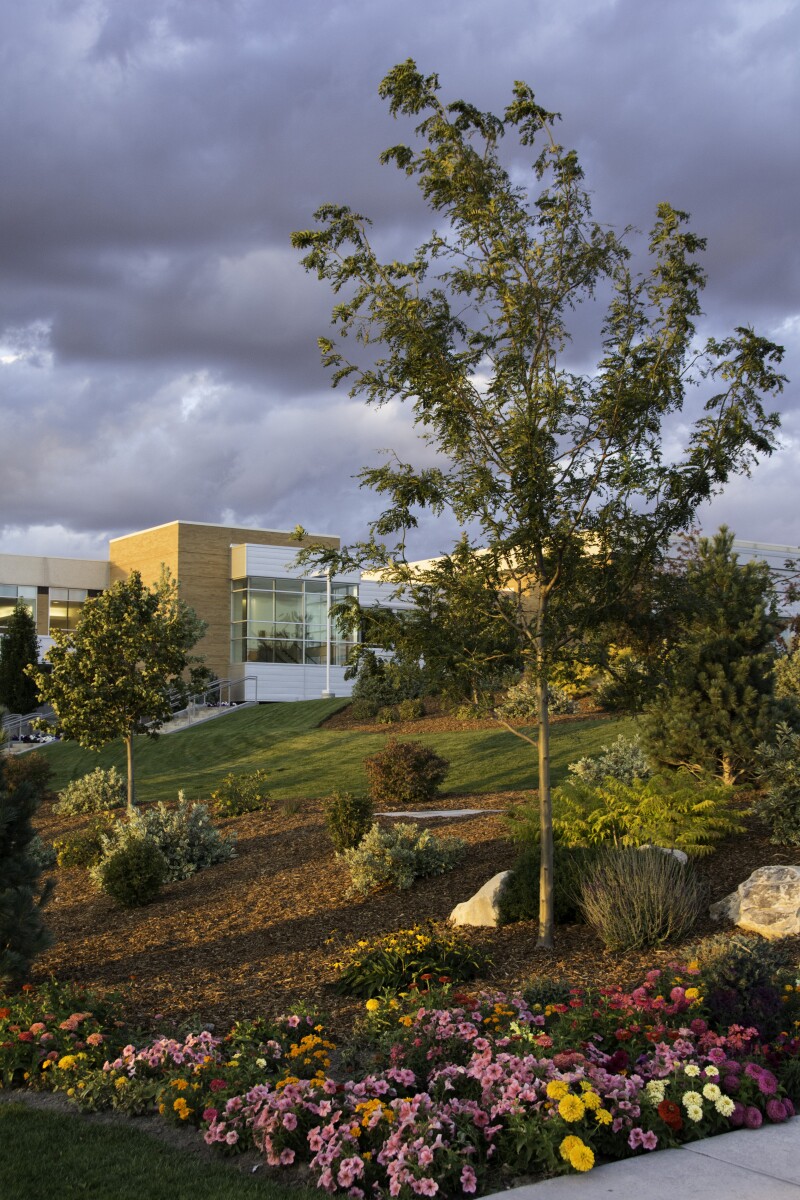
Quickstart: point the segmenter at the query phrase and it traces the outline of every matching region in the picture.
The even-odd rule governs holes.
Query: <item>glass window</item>
[[[231,657],[234,662],[258,662],[325,665],[326,657],[327,610],[327,580],[252,577],[248,580],[232,581]],[[346,662],[354,641],[351,635],[334,627],[331,632],[336,644],[331,653],[331,661],[341,666]],[[347,595],[358,596],[357,585],[333,583],[332,598],[341,599]]]
[[[49,588],[49,627],[51,632],[56,629],[68,632],[75,629],[83,606],[87,599],[88,593],[86,589]]]
[[[36,604],[37,590],[36,586],[0,584],[0,629],[5,627],[19,601],[23,602],[32,616],[36,618]]]

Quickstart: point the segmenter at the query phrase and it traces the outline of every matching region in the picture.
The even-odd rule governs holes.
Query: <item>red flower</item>
[[[675,1102],[665,1099],[659,1103],[657,1110],[658,1114],[665,1123],[674,1131],[680,1130],[683,1126],[683,1122],[679,1106]]]
[[[21,990],[26,993],[33,991],[33,985],[29,983],[23,985]]]
[[[218,1078],[210,1080],[209,1086],[210,1092],[217,1092],[224,1089],[228,1086],[226,1080]]]
[[[10,1016],[11,1009],[7,1007],[3,1007],[5,1008],[0,1008],[0,1019],[4,1019]]]
[[[24,1031],[19,1033],[18,1040],[25,1042],[34,1042],[34,1034],[29,1031]]]

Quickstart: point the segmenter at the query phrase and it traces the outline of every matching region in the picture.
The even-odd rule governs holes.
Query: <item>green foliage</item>
[[[35,619],[24,601],[18,600],[0,640],[0,706],[4,706],[12,713],[26,714],[34,710],[39,702],[37,686],[28,672],[28,667],[35,667],[38,661],[38,642]]]
[[[419,719],[425,715],[425,702],[420,698],[410,698],[400,702],[398,706],[398,712],[399,718],[403,721],[409,721]]]
[[[772,941],[737,931],[732,934],[722,933],[705,937],[689,951],[689,957],[698,963],[700,973],[694,983],[702,992],[704,1006],[714,1022],[724,1027],[734,1023],[747,1027],[756,1025],[764,1041],[774,1037],[782,1028],[787,1028],[783,984],[795,983],[797,973],[790,949],[781,941]]]
[[[399,719],[398,709],[393,706],[384,706],[379,709],[376,716],[378,724],[383,725],[389,725],[398,723]]]
[[[615,742],[602,747],[600,754],[582,758],[569,765],[568,770],[573,777],[587,784],[599,783],[609,777],[630,785],[637,779],[643,781],[648,779],[652,773],[638,735],[631,738],[619,735]]]
[[[796,632],[793,637],[787,653],[782,654],[775,663],[775,693],[777,698],[791,701],[795,706],[800,706],[800,637]]]
[[[641,711],[645,704],[652,696],[654,683],[652,674],[644,660],[626,648],[615,653],[611,658],[605,671],[595,689],[595,696],[598,704],[608,712],[636,714]]]
[[[696,554],[686,564],[686,580],[693,602],[679,642],[671,655],[668,680],[646,714],[643,725],[644,743],[649,756],[662,766],[686,768],[697,775],[710,774],[730,784],[751,779],[755,749],[760,742],[768,741],[781,712],[774,695],[775,644],[781,628],[769,566],[761,560],[740,564],[733,550],[733,534],[724,527],[711,539],[700,539]]]
[[[57,864],[57,853],[55,847],[43,839],[39,834],[35,834],[28,847],[28,854],[41,872],[49,871]]]
[[[103,856],[100,863],[89,871],[93,881],[99,885],[102,878],[103,861],[132,841],[148,840],[157,847],[167,864],[166,881],[182,880],[205,868],[227,861],[235,855],[235,835],[224,836],[211,824],[207,806],[200,804],[191,804],[179,792],[179,802],[173,810],[162,803],[146,811],[135,811],[130,813],[127,821],[118,823],[106,834],[102,835]]]
[[[323,812],[327,831],[336,853],[340,854],[347,850],[358,846],[372,825],[374,814],[374,808],[371,798],[364,796],[354,795],[349,792],[336,790],[323,803]]]
[[[771,840],[779,844],[800,845],[800,733],[796,732],[785,721],[777,725],[774,743],[762,743],[757,749],[758,778],[763,791],[756,801],[754,809],[757,814],[771,829]]]
[[[265,770],[258,770],[253,772],[239,775],[232,773],[226,776],[211,794],[211,798],[214,810],[217,816],[233,817],[256,811],[261,811],[271,807],[267,784],[269,773]]]
[[[146,836],[130,836],[104,857],[93,872],[93,878],[99,888],[122,907],[131,908],[143,906],[155,899],[168,875],[167,861],[154,840]]]
[[[452,869],[464,858],[465,846],[462,840],[454,837],[438,838],[428,830],[420,830],[417,824],[397,822],[384,829],[374,823],[356,848],[344,850],[343,855],[351,875],[351,893],[367,895],[371,892],[388,888],[408,889],[416,879],[441,874]]]
[[[499,923],[503,925],[523,921],[539,921],[540,885],[540,854],[537,838],[532,844],[526,845],[518,857],[502,888],[498,901]],[[596,859],[598,851],[591,847],[568,847],[556,841],[554,848],[554,918],[556,925],[581,922],[583,918],[579,903],[581,881],[588,866]]]
[[[485,954],[478,948],[471,945],[465,936],[453,930],[430,923],[426,929],[418,927],[393,933],[369,943],[360,943],[348,952],[336,985],[338,992],[367,999],[386,993],[397,993],[413,987],[426,991],[429,984],[468,981],[484,973],[491,965]]]
[[[54,807],[54,812],[64,815],[72,815],[107,811],[125,805],[125,781],[113,765],[108,771],[100,767],[80,778],[71,782],[59,794],[59,798]]]
[[[349,714],[356,720],[361,720],[365,721],[370,720],[376,716],[379,710],[379,705],[375,700],[362,698],[358,698],[353,700],[349,708]]]
[[[36,956],[51,944],[52,939],[44,924],[42,912],[52,885],[40,885],[41,866],[31,848],[36,835],[32,823],[40,798],[35,784],[29,780],[20,783],[12,790],[6,783],[6,757],[0,754],[0,986],[6,985],[12,990],[24,982]]]
[[[39,802],[44,801],[48,796],[54,771],[50,762],[42,753],[26,751],[26,753],[4,757],[6,785],[12,793],[18,786],[29,783],[33,788]]]
[[[695,925],[707,901],[707,888],[690,863],[682,864],[672,855],[661,850],[607,847],[587,870],[582,883],[580,902],[586,921],[610,950],[632,950],[661,945],[685,937]]]
[[[623,846],[653,845],[682,850],[693,857],[712,853],[716,841],[735,832],[742,832],[743,827],[731,807],[732,789],[713,783],[700,784],[684,771],[672,775],[662,775],[630,784],[611,778],[592,784],[579,782],[566,785],[556,793],[554,824],[558,835],[568,845],[598,845],[610,841]]]
[[[59,867],[68,868],[77,867],[87,869],[94,866],[100,862],[104,853],[104,837],[110,834],[116,822],[116,818],[108,812],[94,817],[83,831],[65,835],[64,837],[55,839],[53,844],[56,852],[56,862]]]
[[[430,748],[422,743],[414,741],[401,742],[392,737],[381,751],[365,759],[364,764],[369,785],[370,794],[375,804],[397,807],[411,807],[432,802],[449,769],[449,763]]]
[[[510,722],[528,722],[535,723],[538,719],[538,696],[536,681],[524,675],[517,683],[509,687],[502,701],[496,706],[496,712],[499,717]],[[576,702],[567,690],[552,685],[548,687],[548,707],[553,714],[570,714],[576,711]]]
[[[118,737],[124,739],[128,748],[128,805],[134,804],[133,739],[138,733],[153,737],[171,716],[175,698],[185,698],[205,680],[208,671],[189,653],[205,631],[205,624],[178,596],[176,583],[165,573],[152,591],[145,587],[139,573],[133,570],[127,580],[115,583],[111,588],[86,601],[74,632],[54,631],[54,644],[47,654],[53,669],[32,672],[42,700],[52,705],[61,735],[95,751]]]

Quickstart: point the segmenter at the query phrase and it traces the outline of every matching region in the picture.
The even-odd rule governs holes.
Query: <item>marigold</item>
[[[606,1108],[598,1108],[594,1113],[596,1121],[601,1125],[609,1125],[612,1121],[612,1115]]]
[[[592,1090],[586,1090],[583,1094],[581,1098],[586,1108],[590,1110],[598,1110],[601,1106],[601,1100],[599,1095]]]
[[[577,1096],[569,1094],[561,1099],[558,1104],[558,1113],[565,1121],[574,1122],[582,1119],[585,1114],[585,1106],[582,1100]]]
[[[547,1096],[551,1099],[560,1100],[566,1096],[569,1092],[569,1086],[562,1080],[552,1080],[547,1084],[546,1091]]]
[[[372,1012],[377,1011],[380,1007],[380,1002],[377,998],[372,998],[367,1000],[365,1006],[367,1011]]]

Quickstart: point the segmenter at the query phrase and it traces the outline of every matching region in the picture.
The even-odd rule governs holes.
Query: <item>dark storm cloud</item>
[[[31,543],[58,552],[68,538],[80,554],[90,539],[175,518],[252,521],[360,536],[374,505],[350,477],[384,445],[417,452],[406,416],[395,410],[372,414],[329,387],[317,359],[316,337],[327,330],[331,299],[324,286],[304,275],[288,242],[291,230],[308,226],[319,202],[342,201],[374,218],[376,235],[402,255],[426,235],[431,221],[408,179],[376,162],[382,148],[411,134],[405,123],[393,123],[376,89],[390,65],[412,55],[424,71],[439,71],[445,99],[461,95],[498,112],[509,100],[513,79],[527,79],[542,103],[563,113],[558,137],[579,149],[600,220],[647,229],[660,199],[692,212],[694,229],[708,237],[704,332],[720,333],[745,322],[787,344],[787,373],[800,371],[797,214],[798,10],[794,3],[672,0],[658,7],[635,0],[572,0],[557,6],[520,0],[407,3],[223,0],[0,0],[5,16],[0,62],[0,262],[0,515],[6,548]],[[732,511],[741,536],[800,543],[793,505],[775,505],[781,489],[793,489],[797,426],[787,422],[784,451],[708,513],[711,523]],[[574,354],[590,363],[590,323],[578,325]],[[529,163],[507,146],[519,179],[529,179]],[[439,548],[442,528],[425,533],[421,552]],[[796,387],[784,395],[785,410],[796,408]]]

